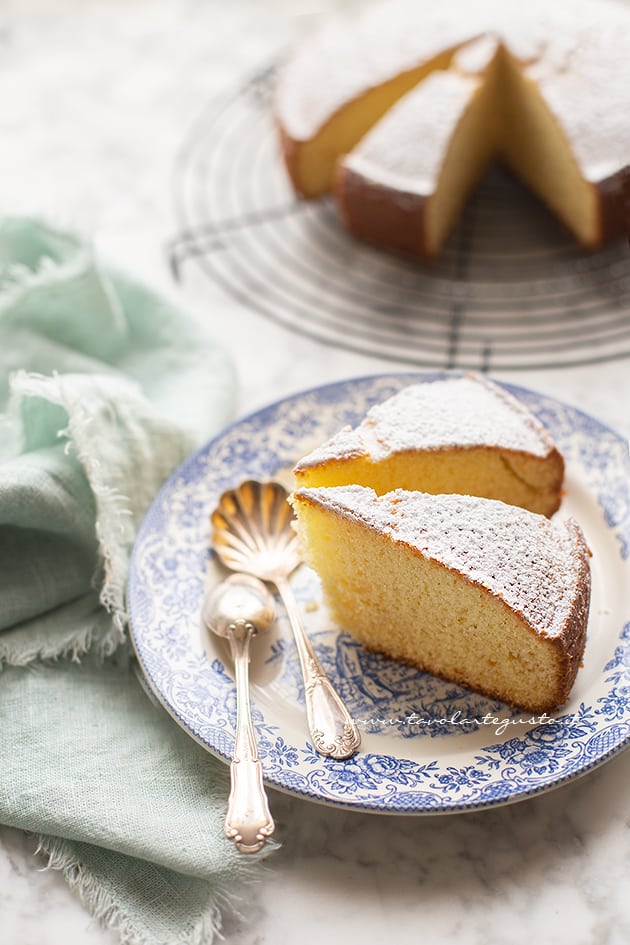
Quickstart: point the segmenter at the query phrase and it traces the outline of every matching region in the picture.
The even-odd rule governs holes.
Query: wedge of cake
[[[447,68],[455,50],[471,36],[467,24],[462,26],[437,7],[432,8],[432,30],[420,29],[422,18],[414,14],[412,4],[406,4],[402,17],[398,5],[379,4],[358,17],[339,16],[333,18],[297,49],[282,72],[276,92],[275,111],[285,163],[292,182],[298,192],[305,197],[317,197],[330,191],[337,158],[351,150],[376,121],[380,119],[398,99],[434,70]]]
[[[372,487],[379,495],[398,488],[433,493],[462,493],[496,499],[549,516],[560,506],[564,467],[562,457],[545,428],[522,403],[499,386],[476,375],[470,374],[411,385],[370,410],[357,428],[346,427],[299,461],[294,470],[296,485],[311,487],[356,484]]]
[[[505,53],[495,39],[484,38],[465,50],[468,54],[475,53],[471,72],[464,68],[464,54],[460,52],[448,70],[434,72],[397,102],[374,126],[351,152],[340,158],[335,174],[333,188],[343,222],[355,236],[380,246],[427,258],[437,255],[457,218],[464,201],[498,152],[504,126],[497,89],[503,80]]]
[[[501,502],[470,496],[430,494],[397,490],[382,496],[362,486],[298,489],[291,498],[304,559],[318,573],[332,618],[366,647],[533,713],[549,712],[566,702],[583,655],[590,598],[589,552],[579,526],[572,520],[560,523]]]

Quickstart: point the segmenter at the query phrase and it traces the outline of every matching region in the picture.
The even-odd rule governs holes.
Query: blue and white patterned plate
[[[566,492],[559,515],[572,515],[580,522],[592,550],[593,595],[584,663],[567,706],[552,717],[533,720],[491,700],[363,650],[329,621],[316,576],[304,566],[291,579],[307,626],[320,657],[360,725],[363,739],[360,753],[345,763],[319,757],[308,742],[297,659],[282,606],[275,627],[253,643],[251,674],[255,726],[267,784],[301,797],[346,808],[389,813],[436,813],[484,808],[532,796],[584,774],[625,747],[630,738],[630,462],[627,443],[617,434],[576,409],[527,390],[509,387],[550,429],[567,462]],[[237,422],[191,457],[173,474],[153,503],[138,536],[130,573],[129,600],[134,643],[148,685],[172,716],[205,748],[229,762],[235,730],[235,692],[229,655],[223,641],[210,638],[201,628],[199,614],[203,591],[219,574],[209,542],[208,516],[223,491],[250,477],[290,479],[290,470],[297,459],[344,424],[358,422],[368,407],[415,381],[430,382],[443,375],[394,374],[350,380],[297,394]]]

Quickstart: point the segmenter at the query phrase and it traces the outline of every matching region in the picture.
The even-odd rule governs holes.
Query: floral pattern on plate
[[[630,462],[627,444],[618,434],[575,408],[528,390],[504,385],[546,424],[567,461],[566,492],[559,515],[572,515],[580,522],[593,553],[593,594],[585,659],[569,702],[557,716],[532,719],[484,697],[363,650],[328,618],[317,577],[304,566],[291,579],[307,626],[321,660],[362,728],[363,748],[354,758],[342,762],[320,757],[308,742],[299,669],[286,618],[279,605],[276,627],[253,645],[251,670],[253,713],[267,783],[292,794],[343,807],[387,813],[433,813],[476,809],[526,798],[579,776],[616,754],[630,741],[630,603],[627,598],[630,547]],[[134,550],[129,586],[132,637],[147,685],[173,717],[201,744],[227,762],[231,757],[235,726],[235,692],[228,649],[201,629],[199,615],[204,588],[221,576],[209,543],[208,516],[222,492],[247,478],[287,478],[295,461],[345,423],[356,424],[368,408],[411,383],[429,383],[445,374],[388,374],[350,380],[302,392],[237,421],[184,462],[163,487],[144,520]]]

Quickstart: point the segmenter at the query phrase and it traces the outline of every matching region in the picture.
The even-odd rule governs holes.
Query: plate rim
[[[151,503],[138,529],[131,556],[127,586],[127,600],[129,619],[129,636],[149,695],[153,698],[196,743],[228,766],[231,759],[230,754],[205,741],[191,729],[190,724],[164,696],[143,659],[142,648],[134,629],[135,594],[137,590],[137,555],[143,539],[150,528],[157,507],[186,469],[192,466],[201,457],[212,452],[213,447],[236,429],[253,420],[265,421],[281,407],[324,392],[394,380],[424,383],[451,377],[460,377],[472,372],[458,370],[388,371],[352,376],[308,387],[275,399],[235,418],[188,455],[168,476]],[[383,806],[381,797],[345,800],[289,785],[265,774],[264,781],[267,786],[291,796],[343,810],[399,816],[428,816],[470,812],[505,806],[550,792],[585,776],[630,747],[630,713],[626,722],[627,732],[623,738],[577,769],[537,784],[524,786],[522,790],[506,795],[449,803],[450,798],[443,798],[434,804],[419,802],[417,807]],[[531,388],[482,375],[515,396],[532,397],[551,402],[581,418],[612,437],[628,449],[627,465],[630,472],[630,445],[628,440],[613,427],[584,410],[556,397]],[[330,759],[321,759],[323,766],[348,764]],[[490,749],[493,744],[490,740],[480,751]],[[388,758],[393,756],[371,753],[377,757]]]

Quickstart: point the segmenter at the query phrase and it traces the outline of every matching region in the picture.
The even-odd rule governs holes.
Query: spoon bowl
[[[271,626],[275,616],[272,596],[261,581],[248,574],[236,574],[229,577],[219,584],[212,593],[205,597],[202,607],[202,618],[206,626],[217,635],[232,640],[236,624],[242,621],[251,624],[251,638],[264,632]]]
[[[288,493],[280,483],[247,480],[235,489],[224,492],[211,516],[214,549],[224,565],[233,570],[240,570],[262,579],[275,583],[275,577],[288,577],[300,563],[296,533],[292,529],[293,512],[287,501]]]

